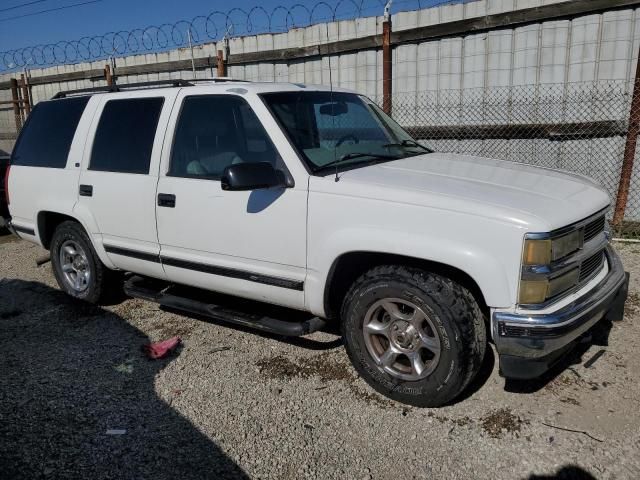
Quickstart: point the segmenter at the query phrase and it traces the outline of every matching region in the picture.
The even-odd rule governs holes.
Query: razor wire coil
[[[322,0],[308,6],[298,2],[290,6],[278,5],[269,10],[261,6],[244,9],[236,7],[226,11],[217,10],[191,19],[127,30],[113,31],[93,36],[85,36],[76,40],[66,40],[8,50],[0,52],[0,72],[10,71],[25,68],[42,67],[98,60],[111,57],[159,52],[188,46],[189,34],[194,45],[217,41],[226,36],[239,36],[266,33],[281,33],[293,28],[305,27],[320,23],[361,17],[366,14],[377,15],[382,13],[387,0],[340,0],[333,2]],[[403,11],[433,7],[445,4],[466,2],[470,0],[400,0],[394,2],[394,11]]]

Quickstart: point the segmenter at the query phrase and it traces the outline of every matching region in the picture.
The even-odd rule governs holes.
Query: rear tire
[[[71,296],[95,304],[101,304],[116,296],[121,289],[120,277],[118,273],[110,270],[100,261],[87,234],[79,223],[72,221],[65,221],[58,226],[54,232],[50,247],[50,251],[53,270],[56,280],[61,289]]]
[[[422,407],[437,407],[451,402],[465,389],[481,367],[487,345],[485,324],[481,309],[469,290],[447,278],[418,269],[400,266],[379,266],[367,272],[356,281],[344,299],[341,313],[343,334],[346,350],[356,370],[377,391],[390,398],[406,404]]]

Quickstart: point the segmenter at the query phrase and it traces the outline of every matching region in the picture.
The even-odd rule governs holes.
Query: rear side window
[[[89,170],[102,171],[143,174],[148,174],[155,135],[164,98],[138,98],[134,99],[112,100],[106,103],[100,119],[94,141]]]
[[[89,100],[89,96],[76,98],[47,101],[38,103],[30,115],[22,131],[12,154],[12,165],[23,166],[59,168],[65,168],[71,144],[79,121]]]

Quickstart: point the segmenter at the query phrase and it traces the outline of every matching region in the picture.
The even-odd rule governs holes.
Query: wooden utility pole
[[[391,41],[392,25],[390,11],[391,2],[388,1],[384,14],[382,41],[383,81],[383,109],[387,114],[391,114],[392,110],[392,50]]]
[[[635,79],[630,110],[627,135],[616,202],[613,220],[613,226],[618,226],[623,222],[628,199],[629,189],[632,176],[636,151],[638,134],[640,134],[640,49],[639,51]]]

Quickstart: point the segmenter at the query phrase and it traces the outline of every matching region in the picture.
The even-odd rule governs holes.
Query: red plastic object
[[[148,344],[142,347],[145,354],[151,359],[160,359],[166,356],[180,345],[181,341],[180,337],[177,336],[164,341]]]

